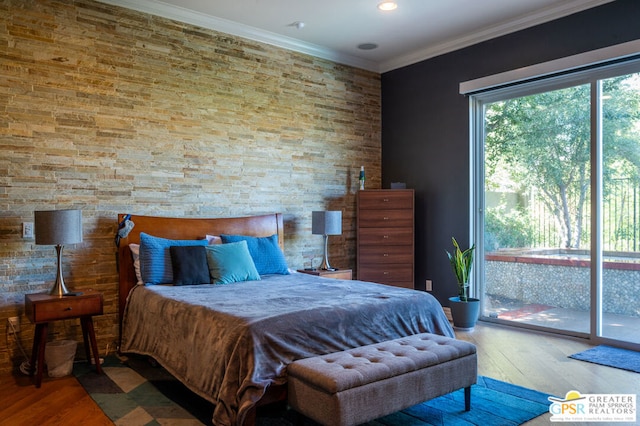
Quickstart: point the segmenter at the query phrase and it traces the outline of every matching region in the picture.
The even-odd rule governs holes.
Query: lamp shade
[[[342,235],[342,211],[312,211],[312,234],[321,235]]]
[[[34,211],[35,221],[35,243],[38,245],[56,245],[75,244],[83,241],[82,228],[82,210],[55,210],[51,211]]]

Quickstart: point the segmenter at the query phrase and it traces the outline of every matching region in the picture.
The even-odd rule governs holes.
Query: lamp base
[[[62,257],[63,245],[56,245],[57,259],[57,271],[56,280],[54,286],[50,291],[49,294],[55,296],[62,297],[69,292],[65,286],[63,278],[62,269]]]
[[[324,236],[324,250],[323,259],[321,264],[318,269],[322,270],[331,271],[336,270],[330,266],[328,258],[328,236],[326,233]]]

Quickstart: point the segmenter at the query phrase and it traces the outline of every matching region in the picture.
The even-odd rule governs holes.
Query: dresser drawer
[[[359,212],[358,221],[358,226],[362,228],[398,227],[405,227],[413,229],[413,210],[399,209],[397,210],[365,210]]]
[[[363,246],[368,245],[412,245],[414,241],[413,228],[411,227],[401,227],[395,228],[360,228],[358,231],[358,243]]]
[[[412,190],[405,191],[401,190],[381,191],[377,191],[363,191],[359,192],[358,202],[359,209],[365,210],[374,209],[406,209],[413,210],[414,206],[414,196]]]
[[[34,323],[46,322],[51,321],[69,318],[75,318],[85,316],[101,315],[103,312],[103,303],[101,294],[94,294],[90,296],[84,296],[55,298],[50,300],[31,302],[28,298],[25,304],[25,309],[27,317]]]
[[[413,288],[413,264],[396,264],[390,265],[368,264],[361,264],[358,273],[358,279],[364,281],[368,281],[380,283],[411,282],[411,287]]]
[[[411,246],[359,246],[358,249],[359,265],[368,264],[413,264],[413,252]]]

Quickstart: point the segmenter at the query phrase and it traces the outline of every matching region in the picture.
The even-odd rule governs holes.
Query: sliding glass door
[[[597,334],[604,337],[636,343],[640,343],[640,189],[639,181],[640,159],[640,73],[631,73],[599,81],[599,98],[601,102],[602,154],[602,219],[601,236],[603,253],[601,261],[601,294],[600,327]]]
[[[474,208],[476,212],[475,238],[479,247],[475,274],[483,304],[482,319],[598,339],[610,339],[625,342],[640,343],[640,213],[640,63],[591,70],[489,91],[473,97],[475,186]]]
[[[583,84],[485,104],[484,124],[485,128],[484,225],[485,315],[502,320],[581,333],[589,333],[590,315],[590,227],[588,199],[590,191],[590,84]]]

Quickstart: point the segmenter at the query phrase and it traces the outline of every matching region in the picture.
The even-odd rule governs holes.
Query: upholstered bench
[[[360,424],[395,412],[461,388],[465,389],[465,411],[470,410],[470,390],[477,378],[477,364],[476,347],[471,343],[433,334],[424,333],[325,355],[298,360],[288,365],[288,402],[293,409],[324,425],[341,426]]]

